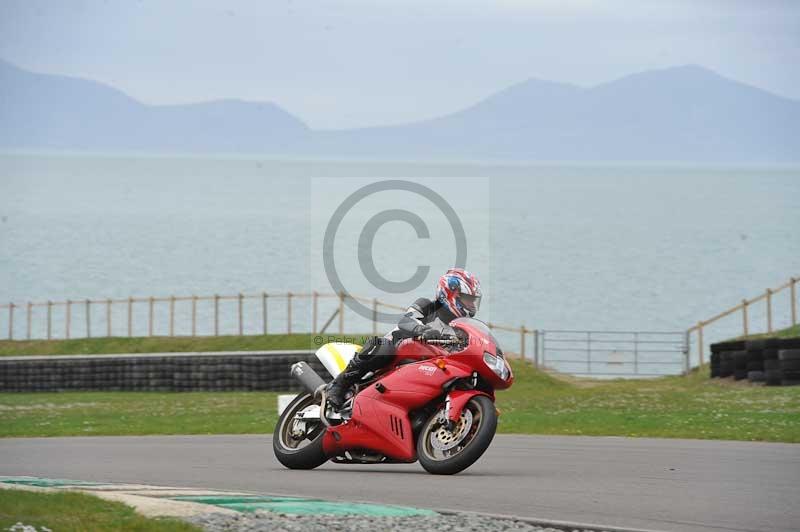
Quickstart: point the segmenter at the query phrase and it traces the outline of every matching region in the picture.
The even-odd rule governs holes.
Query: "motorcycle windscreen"
[[[319,348],[316,352],[316,356],[334,378],[343,371],[349,362],[354,356],[360,350],[362,346],[356,344],[344,343],[328,343]]]

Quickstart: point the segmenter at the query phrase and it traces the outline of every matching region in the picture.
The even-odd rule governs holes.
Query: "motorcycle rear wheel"
[[[325,427],[320,420],[319,425],[311,429],[309,436],[301,440],[292,439],[292,422],[298,412],[316,403],[312,395],[307,393],[299,395],[287,406],[277,422],[273,435],[273,451],[279,462],[289,469],[313,469],[325,463],[328,459],[323,450],[323,438],[325,431]],[[308,442],[301,447],[304,442]]]
[[[495,405],[489,398],[483,395],[476,395],[467,402],[461,417],[453,431],[445,431],[440,421],[441,411],[431,416],[419,434],[417,442],[417,451],[419,462],[428,473],[446,475],[459,473],[470,466],[479,459],[489,446],[496,432],[497,420]],[[448,449],[440,449],[453,445]]]

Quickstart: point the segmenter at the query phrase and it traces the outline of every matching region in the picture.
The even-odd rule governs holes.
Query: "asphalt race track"
[[[418,464],[405,465],[351,466],[328,464],[314,471],[287,471],[272,456],[271,435],[258,436],[182,436],[0,439],[0,475],[25,475],[109,482],[124,482],[251,491],[266,494],[298,495],[343,500],[391,503],[438,509],[455,509],[630,528],[683,531],[706,530],[788,531],[800,529],[800,445],[714,441],[498,435],[487,453],[475,466],[452,478],[427,475]]]

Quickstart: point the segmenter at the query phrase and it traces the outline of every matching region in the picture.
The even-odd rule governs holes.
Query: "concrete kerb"
[[[110,491],[99,489],[89,489],[77,487],[43,487],[18,484],[10,484],[0,481],[0,489],[10,489],[46,493],[53,493],[65,491],[71,491],[89,494],[109,501],[120,502],[132,507],[139,513],[147,517],[172,517],[181,518],[212,513],[224,515],[237,515],[239,512],[219,507],[214,507],[204,504],[174,500],[121,492],[116,490]]]
[[[120,502],[133,507],[140,513],[148,517],[172,517],[181,518],[213,514],[229,516],[241,515],[242,512],[215,505],[184,500],[174,500],[173,497],[201,498],[205,497],[234,498],[266,498],[270,497],[305,499],[302,496],[279,494],[260,494],[245,492],[234,492],[193,488],[183,488],[134,484],[122,484],[104,483],[77,485],[62,485],[58,487],[43,487],[31,485],[7,483],[8,477],[0,478],[0,489],[17,489],[39,492],[75,491],[89,494],[108,500]],[[499,514],[480,512],[472,512],[438,508],[431,511],[444,515],[471,515],[495,519],[521,522],[540,527],[556,529],[568,532],[575,530],[589,530],[613,532],[661,532],[650,529],[639,529],[619,527],[590,523],[584,523],[516,516],[511,514]],[[365,505],[384,506],[379,503],[367,501],[347,501],[355,505]],[[35,477],[15,477],[22,479]],[[335,501],[322,501],[328,504]]]
[[[273,495],[205,489],[129,484],[100,483],[20,476],[16,477],[0,477],[0,489],[17,489],[40,492],[72,491],[84,493],[129,505],[145,516],[152,517],[189,517],[212,514],[233,516],[258,510],[265,510],[277,514],[317,515],[322,514],[340,515],[403,516],[437,514],[433,511],[397,505],[322,500],[315,498]]]

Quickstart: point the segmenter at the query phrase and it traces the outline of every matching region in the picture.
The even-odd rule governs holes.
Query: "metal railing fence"
[[[678,374],[689,370],[688,349],[684,332],[625,331],[609,331],[543,330],[538,332],[541,348],[540,364],[574,375],[632,376],[654,376]]]
[[[704,362],[704,354],[705,350],[704,339],[704,331],[708,326],[736,313],[741,312],[742,337],[746,338],[754,334],[750,318],[751,306],[763,300],[765,307],[765,318],[764,325],[766,330],[761,332],[772,333],[774,330],[774,301],[775,296],[785,290],[789,289],[789,305],[790,325],[795,326],[798,322],[798,308],[797,285],[800,278],[792,277],[786,283],[774,288],[767,288],[764,293],[750,299],[743,299],[741,303],[722,312],[708,319],[700,321],[686,331],[687,339],[693,332],[697,333],[697,345],[698,361],[701,366]]]
[[[338,294],[315,292],[293,292],[198,296],[139,297],[28,302],[0,304],[0,332],[7,339],[61,339],[122,336],[208,336],[281,333],[290,334],[303,333],[320,334],[336,328],[339,335],[345,334],[347,323],[352,333],[360,327],[371,328],[372,334],[379,334],[378,315],[382,309],[405,310],[402,306],[345,293]],[[618,372],[603,371],[604,375],[648,375],[641,368],[682,365],[684,372],[691,368],[691,335],[696,332],[698,363],[704,364],[704,333],[707,327],[740,311],[742,336],[747,337],[754,332],[750,316],[753,305],[763,301],[765,305],[765,332],[773,332],[775,322],[773,299],[778,294],[788,289],[790,302],[788,308],[791,326],[798,323],[797,277],[792,277],[789,281],[694,325],[683,333],[665,332],[540,330],[529,328],[523,324],[517,327],[493,323],[488,324],[493,331],[504,336],[502,343],[507,346],[510,335],[516,336],[519,348],[515,354],[545,366],[573,367],[570,373],[600,374],[595,369],[600,365],[613,369],[632,369]],[[372,320],[346,319],[348,297],[372,308]],[[559,353],[581,358],[559,360]],[[652,360],[655,354],[668,356],[665,361]],[[652,335],[664,335],[661,341],[653,339]],[[299,313],[305,316],[299,324],[296,319]],[[280,305],[283,309],[276,313],[275,305]],[[610,359],[598,358],[604,352]],[[582,365],[585,371],[570,365]],[[682,360],[674,360],[679,352]]]

